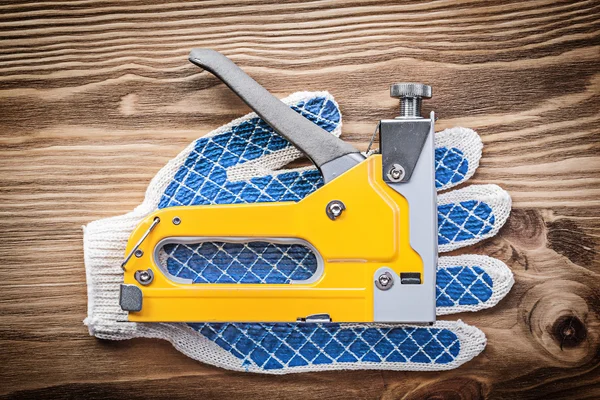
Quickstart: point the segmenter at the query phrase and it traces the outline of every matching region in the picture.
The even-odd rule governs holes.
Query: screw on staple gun
[[[379,121],[380,152],[366,157],[351,145],[327,132],[273,96],[226,57],[212,50],[193,49],[189,60],[218,77],[280,135],[302,151],[319,168],[325,184],[298,202],[205,205],[165,208],[152,213],[136,227],[129,239],[123,264],[125,282],[121,285],[120,304],[132,322],[323,322],[402,322],[425,323],[435,321],[435,275],[437,259],[437,218],[434,164],[434,113],[428,119],[420,116],[421,99],[431,97],[431,87],[422,84],[402,83],[391,86],[391,96],[401,98],[400,117]],[[313,252],[317,261],[316,271],[309,279],[276,284],[198,283],[171,275],[159,261],[159,250],[167,244],[209,242],[239,243],[261,241],[280,244],[301,243]]]

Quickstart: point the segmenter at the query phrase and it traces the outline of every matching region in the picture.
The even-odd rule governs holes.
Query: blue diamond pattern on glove
[[[438,245],[469,240],[488,233],[492,228],[495,222],[495,218],[491,208],[488,204],[479,201],[471,200],[453,204],[438,205]]]
[[[288,283],[292,280],[300,281],[308,279],[315,273],[317,266],[316,257],[310,249],[300,244],[276,244],[264,242],[236,243],[207,242],[193,245],[179,244],[170,244],[163,247],[168,257],[166,264],[168,272],[173,276],[180,278],[190,279],[195,283]]]
[[[435,149],[435,156],[436,162],[435,166],[436,172],[436,188],[440,188],[447,184],[460,182],[465,176],[468,170],[469,165],[468,160],[464,157],[464,153],[459,149],[455,148],[440,147]]]
[[[335,324],[318,324],[306,323],[302,324],[280,323],[271,324],[233,323],[196,323],[188,325],[241,360],[243,365],[254,365],[269,370],[291,367],[337,363],[364,362],[413,362],[429,364],[446,364],[455,359],[460,349],[460,343],[456,335],[448,329],[430,328],[371,326],[358,326]]]
[[[437,307],[448,307],[470,305],[475,305],[486,301],[491,297],[493,290],[493,282],[490,276],[479,266],[456,266],[438,269],[436,279],[436,303]]]

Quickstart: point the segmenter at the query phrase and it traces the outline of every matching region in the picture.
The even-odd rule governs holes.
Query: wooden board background
[[[600,399],[600,184],[600,1],[498,1],[445,0],[401,3],[370,0],[262,1],[155,2],[78,0],[66,1],[7,2],[0,5],[0,396],[4,398],[261,398],[506,399]],[[188,360],[165,342],[150,340],[103,342],[89,336],[82,322],[87,310],[81,226],[93,220],[127,212],[140,203],[149,179],[190,141],[249,110],[217,80],[186,61],[192,47],[209,47],[222,51],[280,98],[297,90],[329,90],[340,104],[344,115],[343,137],[364,150],[377,120],[396,115],[396,101],[388,97],[388,85],[395,81],[423,81],[433,85],[435,97],[425,105],[439,114],[438,128],[460,125],[477,129],[485,142],[484,157],[474,183],[496,182],[510,192],[515,203],[512,217],[499,236],[472,249],[504,260],[515,273],[516,283],[510,295],[493,310],[459,317],[485,330],[490,344],[482,355],[457,370],[435,373],[381,372],[327,372],[275,377],[230,372]]]

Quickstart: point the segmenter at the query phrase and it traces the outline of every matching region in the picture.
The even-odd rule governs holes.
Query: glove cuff
[[[84,322],[89,329],[90,334],[100,338],[117,340],[130,338],[135,336],[136,324],[122,321],[127,321],[127,312],[123,311],[119,304],[119,297],[120,285],[123,281],[123,272],[120,265],[122,263],[128,238],[131,232],[144,215],[137,210],[126,215],[95,221],[84,227],[84,258],[86,273],[88,300],[88,315]]]

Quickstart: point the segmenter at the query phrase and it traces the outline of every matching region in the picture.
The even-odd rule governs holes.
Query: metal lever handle
[[[194,64],[212,73],[222,81],[279,134],[285,138],[304,153],[322,172],[326,183],[365,159],[358,150],[351,145],[332,135],[293,110],[274,96],[244,72],[235,64],[219,52],[208,49],[192,49],[188,59]]]

